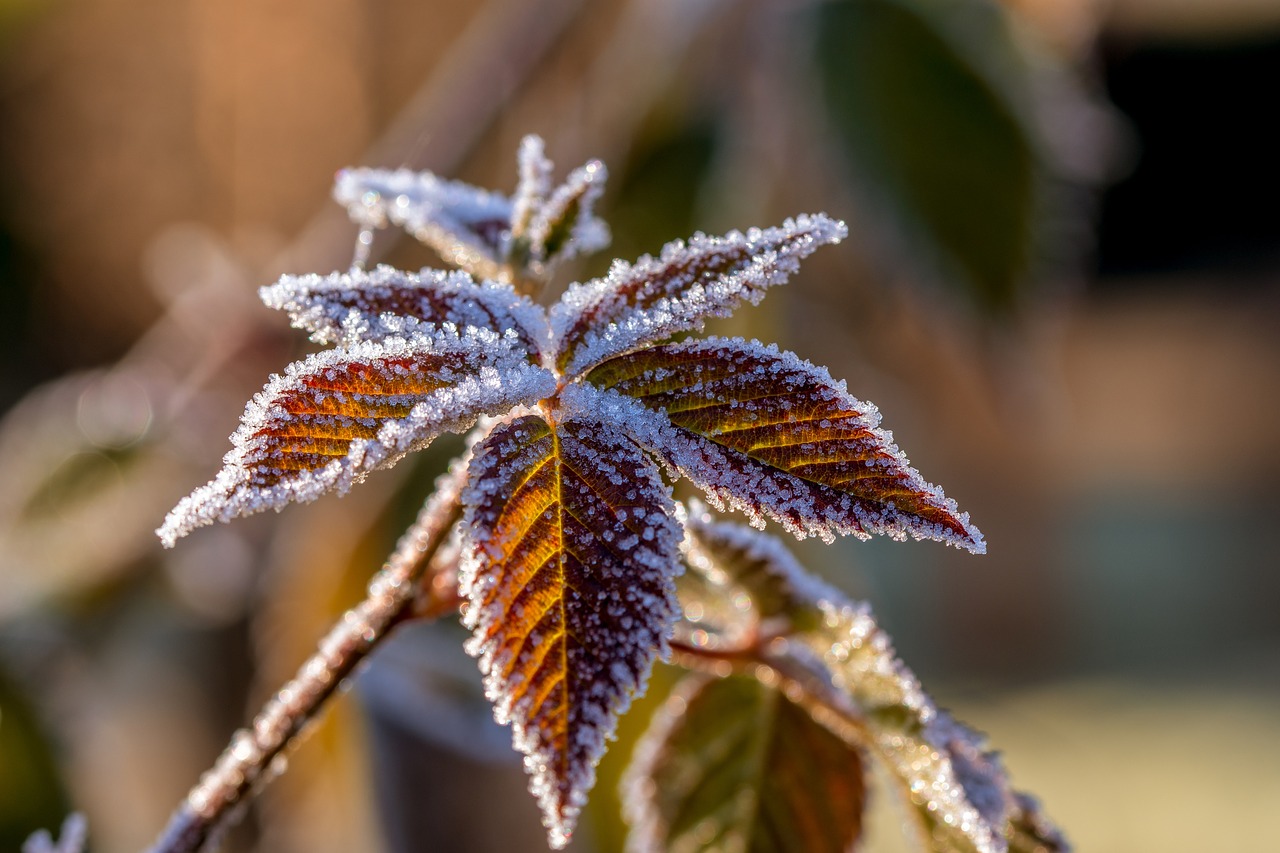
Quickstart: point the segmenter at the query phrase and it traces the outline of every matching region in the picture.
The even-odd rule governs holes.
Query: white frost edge
[[[822,245],[838,243],[848,235],[846,224],[820,213],[785,220],[781,226],[730,232],[719,238],[697,233],[687,241],[676,240],[665,245],[656,259],[646,254],[632,264],[616,260],[605,277],[571,285],[549,313],[556,352],[565,347],[565,337],[585,312],[606,308],[596,329],[587,332],[568,364],[565,375],[575,376],[608,359],[683,331],[700,330],[708,317],[727,317],[744,302],[758,304],[769,287],[782,284],[798,269],[799,261]],[[744,248],[756,253],[747,268],[707,281],[670,281],[659,286],[664,290],[673,290],[642,309],[628,305],[616,299],[616,288],[639,279],[659,275],[665,266],[693,256],[709,256],[730,248]],[[780,253],[775,247],[808,231],[806,239]]]
[[[495,327],[494,322],[510,321],[523,336],[538,346],[534,356],[549,349],[549,327],[545,309],[514,289],[509,283],[490,281],[477,282],[465,271],[446,271],[424,268],[417,273],[406,272],[387,265],[380,265],[371,271],[353,270],[328,274],[284,275],[275,283],[259,289],[260,298],[269,307],[287,312],[294,327],[307,330],[315,342],[352,344],[405,335],[407,321],[416,320],[430,326],[441,326],[449,322],[460,328],[483,328],[502,334],[506,329]],[[329,296],[372,291],[403,289],[430,291],[461,300],[456,310],[449,316],[432,321],[385,312],[377,314],[340,304]],[[494,315],[491,321],[484,309]]]
[[[165,547],[173,547],[177,540],[196,528],[271,509],[279,510],[291,502],[309,502],[332,490],[344,494],[375,469],[389,467],[410,451],[420,449],[442,433],[466,431],[482,414],[491,414],[550,395],[555,389],[555,376],[515,355],[504,338],[486,330],[468,329],[460,333],[448,324],[437,329],[424,330],[412,338],[393,338],[317,353],[287,367],[284,375],[273,375],[265,387],[247,404],[240,427],[231,435],[232,450],[224,456],[223,466],[214,479],[179,502],[156,532]],[[443,353],[462,353],[476,356],[479,366],[474,373],[458,376],[455,384],[431,391],[402,419],[384,419],[376,440],[352,440],[348,453],[321,468],[300,472],[268,488],[251,486],[245,463],[253,451],[252,434],[264,424],[282,413],[275,402],[283,394],[300,387],[303,377],[354,362],[366,362],[372,359]]]
[[[497,723],[512,726],[513,747],[524,756],[523,766],[529,777],[529,790],[538,803],[551,848],[560,849],[567,845],[587,797],[596,783],[596,766],[616,734],[617,720],[628,710],[633,700],[645,694],[655,659],[669,657],[668,642],[680,613],[673,580],[685,570],[678,551],[683,532],[677,519],[679,511],[669,489],[652,463],[641,469],[649,472],[649,486],[660,496],[664,511],[649,548],[645,548],[644,569],[663,574],[668,583],[662,601],[653,601],[649,611],[655,615],[657,642],[633,685],[602,699],[604,704],[584,709],[584,725],[576,734],[589,759],[584,766],[571,768],[570,797],[561,814],[556,801],[556,780],[546,771],[556,753],[540,748],[536,732],[524,728],[519,719],[519,709],[506,701],[506,683],[500,676],[501,664],[494,643],[481,644],[472,636],[463,648],[477,659]],[[460,525],[465,540],[459,575],[459,591],[466,599],[482,594],[490,579],[480,577],[483,547],[470,536],[476,528],[475,507],[488,493],[477,481],[486,473],[485,452],[477,448],[469,481],[463,491],[464,515]],[[648,463],[647,455],[616,422],[603,422],[561,409],[561,421],[585,421],[615,433],[609,440],[629,447]],[[481,609],[469,606],[464,610],[463,624],[474,631],[484,631],[497,614],[496,608]],[[486,439],[498,428],[532,412],[516,412],[495,422]]]
[[[966,540],[942,525],[930,524],[889,507],[875,514],[860,506],[852,497],[829,486],[823,490],[833,497],[830,507],[816,508],[804,495],[814,485],[782,470],[774,469],[671,423],[664,412],[650,409],[624,394],[583,383],[571,386],[590,389],[580,406],[595,406],[628,424],[633,436],[663,460],[673,475],[683,475],[704,492],[709,503],[719,511],[731,509],[744,513],[753,527],[763,528],[767,518],[777,522],[798,539],[815,536],[830,544],[837,535],[852,535],[863,540],[880,533],[900,542],[909,537],[939,541],[976,554],[986,553],[981,533],[940,488],[924,480],[893,441],[892,432],[881,429],[879,409],[848,394],[845,381],[833,379],[828,371],[790,352],[751,339],[710,337],[669,345],[670,352],[681,353],[730,348],[754,358],[774,360],[771,370],[804,373],[815,383],[827,387],[841,407],[860,414],[860,423],[892,458],[877,463],[886,466],[896,463],[906,471],[905,485],[928,496],[959,521],[972,540]],[[735,478],[733,468],[745,465],[760,467],[768,476]]]
[[[552,163],[545,155],[545,143],[539,135],[529,134],[522,139],[518,149],[517,156],[519,178],[513,201],[511,219],[512,235],[519,236],[527,231],[536,211],[543,205],[551,190]]]

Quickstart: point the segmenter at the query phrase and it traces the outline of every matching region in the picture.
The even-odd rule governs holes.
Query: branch
[[[415,606],[415,595],[435,596],[436,585],[420,585],[425,570],[460,514],[460,496],[467,470],[465,458],[454,463],[382,569],[369,583],[367,597],[339,619],[295,676],[270,699],[249,728],[238,731],[220,757],[189,794],[149,853],[196,853],[218,837],[252,795],[276,774],[277,760],[298,741],[308,725],[368,655]],[[436,608],[424,607],[418,598],[419,612],[432,613]]]
[[[726,649],[699,645],[679,639],[671,639],[672,662],[686,669],[708,673],[721,677],[734,673],[750,676],[764,684],[778,689],[791,701],[805,708],[815,720],[850,745],[861,748],[873,742],[873,736],[862,713],[822,674],[788,651],[786,638],[776,637]]]

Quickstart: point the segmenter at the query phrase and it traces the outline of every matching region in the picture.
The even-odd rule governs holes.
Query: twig
[[[820,672],[787,650],[788,641],[782,637],[774,640],[729,648],[702,646],[676,639],[670,641],[673,662],[683,668],[723,677],[734,672],[752,677],[764,684],[778,689],[791,701],[805,708],[815,720],[851,746],[862,748],[874,742],[874,737],[862,712]]]
[[[369,584],[367,597],[340,618],[295,676],[264,707],[250,727],[237,732],[216,762],[189,794],[149,853],[195,853],[219,836],[251,794],[273,777],[285,752],[299,741],[299,736],[370,652],[383,640],[414,603],[426,567],[459,516],[460,496],[467,467],[464,459],[454,463],[382,569]]]

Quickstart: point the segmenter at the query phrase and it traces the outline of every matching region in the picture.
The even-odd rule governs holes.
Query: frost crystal
[[[559,365],[567,375],[574,376],[609,358],[688,330],[701,328],[706,318],[727,316],[743,302],[759,303],[768,287],[782,283],[798,269],[799,261],[824,244],[837,243],[847,235],[845,224],[818,213],[786,221],[781,227],[734,232],[718,238],[697,234],[687,244],[677,240],[664,247],[658,259],[646,255],[633,264],[616,261],[605,278],[571,286],[550,314]]]

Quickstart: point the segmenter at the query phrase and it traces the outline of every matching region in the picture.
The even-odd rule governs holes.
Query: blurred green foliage
[[[1004,314],[1015,307],[1031,261],[1036,209],[1037,160],[1032,140],[1005,93],[970,56],[984,50],[1007,58],[1016,54],[1010,45],[985,43],[1009,39],[1008,29],[985,20],[996,9],[977,0],[959,4],[950,0],[859,0],[821,4],[815,12],[816,57],[830,123],[840,135],[851,172],[872,197],[868,208],[893,213],[915,258],[928,257],[935,269],[924,269],[955,285],[984,313]],[[969,18],[963,32],[972,43],[964,50],[952,41],[950,19],[957,11]]]

